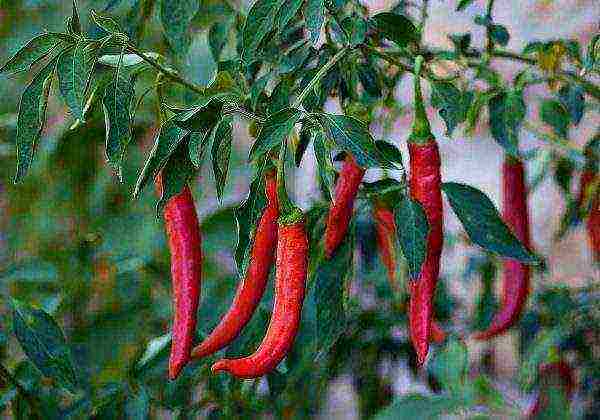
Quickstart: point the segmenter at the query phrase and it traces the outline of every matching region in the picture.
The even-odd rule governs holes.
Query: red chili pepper
[[[549,405],[547,390],[548,386],[556,385],[560,385],[568,402],[571,398],[575,390],[576,383],[573,371],[569,365],[563,360],[557,362],[541,365],[538,371],[538,377],[540,378],[541,388],[534,404],[528,414],[528,418],[533,419],[540,415]]]
[[[418,363],[422,365],[427,357],[432,329],[433,300],[440,269],[440,262],[443,244],[443,208],[441,190],[441,162],[437,144],[431,132],[422,97],[419,77],[422,58],[416,60],[416,68],[414,81],[415,99],[415,117],[408,145],[410,158],[410,193],[412,198],[423,206],[430,228],[427,240],[427,253],[418,279],[410,283],[411,295],[409,305],[409,325],[411,340],[416,351]]]
[[[171,256],[171,269],[174,305],[174,318],[172,332],[172,343],[169,364],[169,379],[175,379],[189,359],[195,334],[197,313],[200,298],[202,254],[200,228],[193,199],[189,187],[186,186],[181,193],[169,199],[164,209],[164,218]],[[157,193],[162,194],[162,181],[160,175],[156,180]]]
[[[481,340],[489,339],[505,332],[513,326],[519,319],[528,298],[530,287],[530,267],[516,260],[508,259],[503,262],[503,288],[501,310],[494,316],[487,330],[475,334],[474,338]],[[502,170],[503,176],[503,218],[516,236],[525,246],[530,247],[530,239],[529,218],[527,204],[527,192],[524,166],[522,162],[508,156],[504,162]]]
[[[274,302],[274,308],[265,337],[255,353],[247,357],[238,359],[222,359],[213,364],[212,372],[227,371],[240,378],[255,378],[266,374],[275,369],[291,348],[295,339],[300,323],[308,266],[308,239],[305,227],[302,211],[293,205],[290,201],[285,190],[284,177],[284,166],[286,146],[285,141],[281,148],[278,163],[277,183],[278,191],[278,201],[280,208],[280,216],[278,222],[278,232]]]
[[[225,347],[237,337],[250,320],[264,293],[270,270],[274,260],[277,243],[277,219],[279,213],[277,199],[277,188],[275,174],[272,172],[266,175],[265,188],[268,203],[258,223],[253,243],[249,265],[244,279],[239,285],[231,307],[211,334],[198,346],[192,352],[192,357],[198,358],[207,356]]]
[[[582,174],[580,181],[580,188],[578,200],[579,206],[584,206],[587,202],[591,203],[591,207],[587,217],[586,226],[589,244],[594,261],[600,262],[600,180],[596,171],[591,168],[586,168]],[[589,189],[594,187],[599,189],[594,193],[593,191],[594,196],[586,199],[586,193],[589,192]]]
[[[436,321],[432,319],[431,325],[430,336],[430,341],[438,344],[443,343],[446,339],[446,334]]]
[[[336,185],[334,201],[330,209],[328,216],[325,234],[325,255],[329,259],[344,239],[352,216],[354,203],[360,184],[365,173],[365,170],[359,166],[351,155],[348,155],[345,160]]]

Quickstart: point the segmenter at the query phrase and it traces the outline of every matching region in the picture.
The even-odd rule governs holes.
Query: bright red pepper
[[[568,402],[571,398],[575,390],[576,382],[574,374],[569,364],[562,360],[561,361],[542,365],[537,372],[540,379],[540,389],[535,402],[528,414],[528,418],[533,419],[537,418],[549,405],[547,390],[548,386],[553,386],[560,385]],[[548,418],[549,413],[545,413],[544,418]]]
[[[580,188],[578,200],[580,207],[584,205],[589,202],[591,206],[587,215],[586,226],[589,244],[594,262],[600,262],[600,179],[596,171],[589,165],[583,172],[580,179]],[[585,197],[591,188],[598,188],[592,197]]]
[[[186,186],[181,193],[169,199],[164,210],[164,219],[171,257],[171,268],[174,308],[174,319],[173,323],[171,353],[169,361],[169,379],[175,379],[189,360],[195,334],[197,313],[200,298],[202,257],[200,228],[194,203],[189,187]],[[162,183],[160,175],[156,180],[157,193],[162,194]]]
[[[409,305],[409,321],[410,337],[417,354],[417,361],[421,366],[424,362],[428,353],[430,339],[432,335],[433,301],[440,268],[440,263],[443,245],[443,207],[441,191],[441,160],[437,144],[432,134],[423,102],[420,83],[420,69],[422,62],[421,56],[416,62],[416,68],[414,80],[415,102],[415,114],[413,126],[408,145],[410,158],[410,194],[412,199],[420,203],[424,210],[429,224],[426,256],[418,279],[410,282],[411,295]]]
[[[528,298],[530,287],[530,267],[516,260],[508,259],[503,261],[503,278],[502,282],[503,288],[501,308],[492,320],[487,330],[475,334],[474,338],[481,340],[492,338],[505,332],[515,324],[520,317]],[[517,237],[526,247],[530,247],[530,237],[529,218],[527,204],[527,192],[524,166],[521,161],[507,156],[504,162],[502,170],[503,176],[503,219]]]
[[[192,351],[192,357],[205,357],[223,348],[236,338],[251,319],[264,293],[274,259],[277,245],[277,219],[279,214],[277,198],[277,189],[275,173],[267,173],[265,189],[268,203],[258,223],[252,247],[250,260],[245,277],[238,287],[236,294],[229,310],[212,332],[203,342]]]
[[[325,234],[325,255],[329,259],[344,239],[352,216],[354,203],[359,187],[365,173],[365,170],[359,166],[351,155],[347,155],[338,180],[336,184],[334,201],[330,209],[328,216]]]

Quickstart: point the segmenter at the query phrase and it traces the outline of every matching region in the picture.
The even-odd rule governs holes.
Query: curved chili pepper
[[[475,334],[474,339],[484,340],[492,338],[505,332],[515,324],[520,317],[528,297],[530,288],[530,267],[516,260],[508,259],[503,261],[503,278],[502,282],[503,288],[501,309],[494,317],[486,330]],[[529,218],[527,204],[527,192],[524,166],[521,161],[507,156],[502,166],[503,180],[503,219],[517,237],[526,247],[530,247],[530,239]]]
[[[589,245],[591,250],[594,261],[600,262],[600,186],[598,191],[596,191],[589,201],[591,203],[591,207],[588,216],[587,214],[586,228],[588,236]],[[580,181],[580,188],[578,202],[580,207],[584,206],[588,201],[586,199],[586,192],[598,182],[598,176],[595,170],[587,167],[582,174]]]
[[[418,363],[422,365],[427,357],[432,327],[433,300],[440,269],[440,262],[443,244],[443,208],[441,190],[441,161],[438,147],[430,128],[423,102],[419,77],[423,57],[419,57],[415,64],[416,68],[414,80],[415,102],[415,116],[413,126],[408,145],[410,158],[410,174],[409,185],[412,199],[420,203],[425,211],[429,226],[426,257],[418,279],[410,283],[409,321],[410,337],[417,354]]]
[[[562,360],[561,361],[542,365],[538,371],[538,376],[542,381],[551,382],[541,385],[556,385],[558,381],[565,395],[567,402],[571,399],[575,389],[576,383],[574,374],[569,364]],[[547,390],[542,387],[539,392],[535,402],[528,414],[528,418],[534,419],[546,409],[549,403],[548,399]]]
[[[270,270],[274,260],[277,243],[277,219],[279,213],[277,199],[277,188],[275,174],[272,172],[267,174],[265,181],[265,189],[268,203],[258,223],[252,247],[250,260],[245,277],[240,284],[229,310],[208,337],[192,351],[192,357],[199,358],[209,355],[223,348],[235,339],[251,319],[264,293]]]
[[[169,379],[175,379],[189,359],[195,334],[197,313],[200,297],[202,256],[200,228],[193,199],[189,187],[185,186],[182,192],[169,199],[164,210],[164,219],[171,257],[171,269],[174,305],[174,319],[173,323],[171,353],[169,361]],[[158,193],[162,195],[162,180],[160,176],[155,180]]]
[[[329,259],[344,239],[352,216],[354,203],[360,184],[365,173],[365,170],[359,166],[351,155],[347,155],[338,179],[334,193],[335,197],[329,212],[326,226],[325,237],[325,255]]]

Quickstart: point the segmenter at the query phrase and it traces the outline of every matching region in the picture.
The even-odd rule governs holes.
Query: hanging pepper
[[[540,389],[534,404],[531,408],[527,417],[531,419],[541,418],[541,414],[545,419],[551,413],[543,413],[548,408],[549,402],[548,388],[559,386],[562,391],[567,402],[571,399],[574,392],[576,383],[573,371],[568,363],[561,359],[560,361],[541,365],[538,371],[538,376],[540,384]]]
[[[193,199],[189,187],[185,186],[182,192],[169,199],[164,210],[164,219],[171,257],[171,269],[174,305],[174,318],[172,332],[172,342],[169,363],[169,379],[175,379],[190,359],[190,355],[195,334],[197,313],[200,298],[202,254],[200,228]],[[162,179],[160,175],[156,180],[157,193],[162,196]]]
[[[358,165],[353,157],[349,153],[346,157],[336,185],[334,201],[329,212],[326,226],[325,237],[325,255],[329,259],[344,239],[352,216],[354,203],[360,184],[366,171]]]
[[[600,148],[600,136],[596,136],[586,148],[586,165],[580,179],[580,187],[578,199],[579,208],[584,209],[589,205],[589,211],[587,215],[586,226],[589,244],[593,259],[596,263],[600,263],[600,178],[598,168],[598,153],[597,149]]]
[[[277,185],[274,171],[268,173],[265,178],[265,190],[268,203],[258,223],[252,247],[249,265],[245,277],[238,287],[235,297],[229,310],[208,337],[192,351],[192,357],[200,358],[211,354],[223,348],[235,339],[250,320],[256,309],[264,293],[270,270],[274,260],[277,243],[277,220],[279,213],[277,199]]]
[[[530,267],[516,260],[508,259],[503,261],[503,278],[502,282],[503,288],[501,309],[494,317],[486,330],[475,334],[474,338],[481,340],[489,339],[505,332],[515,324],[520,317],[528,298],[530,287]],[[517,237],[526,247],[530,247],[530,236],[529,219],[527,203],[527,192],[524,165],[520,160],[507,156],[502,166],[503,182],[503,219]]]
[[[408,140],[408,144],[410,159],[410,192],[412,199],[420,203],[425,211],[429,225],[426,257],[421,269],[418,279],[411,281],[410,286],[411,293],[409,305],[409,321],[410,337],[417,354],[418,363],[422,365],[427,357],[432,328],[433,299],[440,268],[440,262],[443,244],[443,208],[441,192],[441,162],[438,147],[430,128],[423,102],[420,83],[420,70],[423,59],[420,55],[415,62],[414,88],[415,96],[415,116],[411,135]]]
[[[284,163],[286,146],[284,141],[281,148],[278,164],[277,180],[278,188],[278,200],[280,207],[280,216],[278,220],[275,291],[274,296],[274,307],[268,328],[265,337],[255,353],[247,357],[238,359],[222,359],[213,364],[212,372],[227,371],[240,378],[254,378],[262,376],[275,369],[292,347],[299,327],[305,291],[305,286],[308,267],[308,240],[302,211],[293,205],[286,194],[283,169]]]

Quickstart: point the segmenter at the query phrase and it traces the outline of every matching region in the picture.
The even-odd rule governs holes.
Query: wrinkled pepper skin
[[[271,372],[283,359],[292,347],[299,327],[304,296],[308,265],[308,240],[303,219],[287,225],[279,225],[278,234],[274,304],[274,308],[265,337],[255,353],[247,357],[238,359],[222,359],[213,364],[212,372],[227,371],[239,378],[256,378]]]
[[[195,336],[197,313],[200,298],[202,258],[201,237],[198,218],[190,189],[187,185],[181,193],[171,198],[167,203],[164,210],[164,220],[171,258],[171,271],[173,292],[174,312],[171,352],[169,362],[169,379],[175,379],[190,359],[191,350]],[[156,180],[157,191],[162,195],[162,182],[160,176]]]
[[[409,325],[411,340],[416,351],[418,363],[422,365],[427,357],[432,326],[433,308],[433,300],[440,269],[440,262],[443,245],[443,207],[441,191],[441,161],[437,144],[433,138],[425,144],[418,144],[409,142],[410,166],[410,193],[412,198],[421,204],[426,214],[430,229],[427,240],[427,253],[418,279],[410,282]]]
[[[349,226],[353,211],[354,202],[361,182],[366,171],[358,165],[353,157],[348,155],[345,160],[334,192],[335,198],[328,214],[325,235],[325,254],[327,258],[330,258],[344,239]]]
[[[582,174],[580,180],[580,187],[578,201],[580,208],[590,202],[591,207],[587,216],[586,222],[586,227],[590,249],[593,259],[596,263],[600,263],[600,192],[596,191],[593,197],[587,199],[586,194],[590,188],[593,188],[594,184],[598,182],[598,175],[593,169],[586,169]]]
[[[502,334],[512,327],[519,319],[526,304],[530,288],[530,270],[529,266],[513,259],[507,259],[503,261],[502,297],[500,311],[496,313],[487,330],[475,334],[474,338],[481,340],[486,340]],[[507,157],[502,166],[503,182],[503,199],[503,219],[515,235],[528,249],[531,242],[530,238],[529,217],[527,203],[527,191],[524,166],[522,162],[513,158]]]
[[[566,400],[570,401],[575,390],[576,385],[576,381],[574,373],[569,364],[562,360],[561,361],[541,365],[538,371],[539,382],[541,386],[536,399],[527,416],[530,419],[536,419],[548,406],[548,396],[546,387],[554,385],[559,385],[565,394]],[[542,418],[548,418],[548,413]]]
[[[267,174],[265,187],[267,199],[267,205],[258,223],[252,247],[250,260],[245,277],[239,285],[231,306],[229,310],[212,332],[202,343],[193,350],[192,357],[199,358],[207,356],[222,349],[238,337],[242,330],[250,320],[260,302],[265,290],[271,268],[274,262],[277,245],[277,219],[279,215],[277,196],[277,189],[275,172]]]

